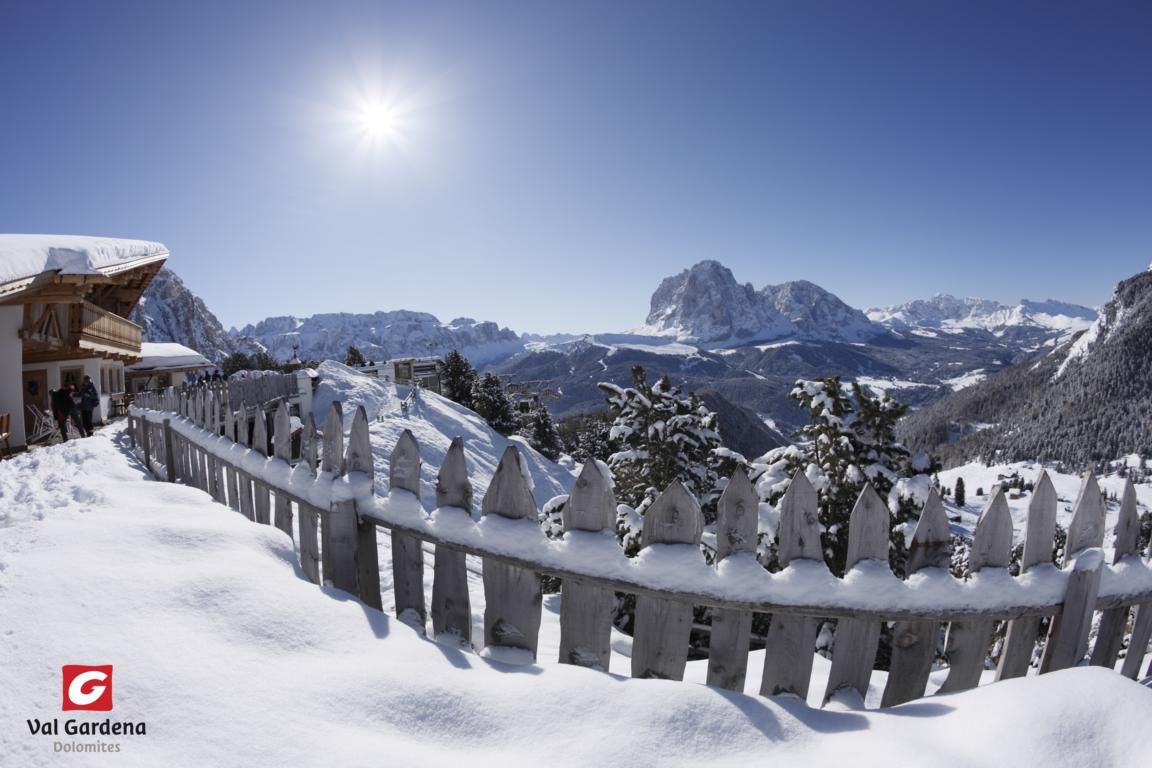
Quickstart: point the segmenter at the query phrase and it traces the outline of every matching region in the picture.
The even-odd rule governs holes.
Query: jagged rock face
[[[835,295],[808,281],[795,281],[766,287],[760,292],[775,310],[786,318],[799,335],[811,338],[832,338],[844,340],[861,340],[878,335],[878,330],[861,311],[847,305]]]
[[[235,343],[203,301],[184,285],[183,281],[165,266],[159,271],[146,290],[129,319],[143,328],[143,340],[151,342],[175,342],[196,350],[209,359],[217,362],[235,350]]]
[[[376,361],[410,356],[442,355],[455,348],[478,365],[522,351],[524,343],[515,332],[491,322],[478,322],[469,318],[458,318],[445,325],[432,314],[403,310],[365,314],[345,313],[325,313],[303,318],[288,316],[271,317],[233,332],[236,341],[244,349],[264,348],[279,359],[287,360],[296,352],[304,360],[343,359],[349,346],[356,346],[367,359]]]
[[[1016,306],[1008,306],[992,300],[973,298],[960,299],[946,294],[937,294],[929,299],[917,300],[899,305],[869,309],[867,315],[870,320],[897,328],[982,329],[997,333],[1009,328],[1026,327],[1045,329],[1063,337],[1088,328],[1096,318],[1096,311],[1083,306],[1050,300],[1041,302],[1024,299]]]
[[[848,306],[832,294],[812,283],[801,281],[766,287],[758,292],[749,284],[739,284],[729,269],[714,261],[704,261],[681,273],[664,280],[653,295],[645,332],[675,336],[682,341],[704,344],[717,343],[730,344],[795,336],[820,339],[857,340],[873,337],[884,332],[869,321],[863,313]]]

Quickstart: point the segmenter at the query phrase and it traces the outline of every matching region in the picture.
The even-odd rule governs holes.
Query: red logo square
[[[62,665],[62,711],[76,710],[107,711],[112,710],[112,683],[113,665]]]

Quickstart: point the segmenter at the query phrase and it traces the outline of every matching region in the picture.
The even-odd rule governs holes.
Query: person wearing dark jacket
[[[67,442],[67,423],[72,417],[74,406],[72,395],[73,385],[64,385],[51,393],[51,405],[54,419],[59,427],[62,441]]]
[[[80,407],[82,419],[82,432],[85,437],[90,437],[93,433],[93,412],[100,402],[98,391],[90,376],[85,375],[80,390]]]

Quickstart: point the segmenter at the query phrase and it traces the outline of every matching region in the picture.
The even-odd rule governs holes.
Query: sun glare
[[[392,105],[380,102],[368,102],[361,107],[359,115],[359,122],[366,138],[372,141],[395,139],[399,133],[400,121],[396,108]]]

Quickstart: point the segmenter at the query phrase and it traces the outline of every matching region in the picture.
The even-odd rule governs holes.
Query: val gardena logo
[[[61,671],[62,711],[109,712],[113,710],[113,664],[101,665],[63,665]],[[146,722],[116,721],[109,717],[98,719],[74,717],[65,719],[62,726],[59,717],[42,720],[38,718],[27,720],[30,733],[35,736],[115,736],[146,736]],[[52,745],[53,752],[120,752],[122,742],[101,739],[84,741],[54,739]]]

